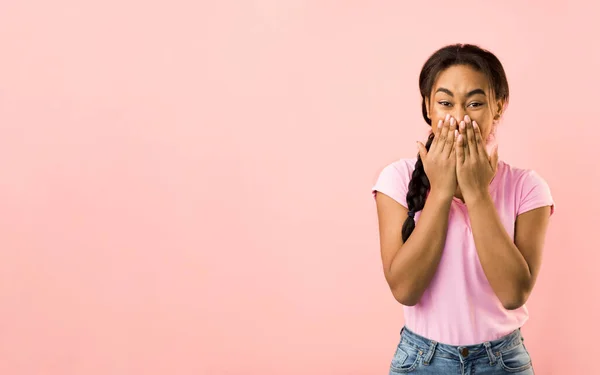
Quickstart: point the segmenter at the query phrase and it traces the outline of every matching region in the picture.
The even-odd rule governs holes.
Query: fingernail
[[[465,126],[465,122],[463,121],[461,121],[459,128],[460,126],[460,130],[464,130]]]
[[[476,122],[474,120],[473,122],[473,127],[476,129],[478,126]]]
[[[458,130],[455,129],[454,135],[456,139],[457,136],[458,138]]]
[[[471,120],[469,116],[467,115],[465,115],[465,122],[470,122]]]
[[[453,126],[454,126],[456,121],[453,117],[450,121],[450,125]]]
[[[448,113],[445,118],[445,121],[448,121],[450,117],[450,116]]]

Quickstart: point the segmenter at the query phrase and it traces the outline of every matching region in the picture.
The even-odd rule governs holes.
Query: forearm
[[[417,303],[426,289],[434,275],[440,261],[446,238],[448,223],[448,218],[452,197],[432,191],[427,199],[417,224],[411,235],[396,254],[390,266],[390,273],[392,277],[392,289],[397,299],[405,305],[413,305]]]
[[[505,308],[510,309],[518,308],[523,304],[531,277],[529,267],[526,261],[504,227],[497,212],[490,194],[482,194],[466,200],[475,244],[481,265],[490,284],[495,293]]]

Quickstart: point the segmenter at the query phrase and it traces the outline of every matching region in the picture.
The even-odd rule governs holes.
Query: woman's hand
[[[439,193],[449,198],[453,197],[456,191],[457,184],[456,167],[456,156],[455,152],[457,121],[448,114],[444,121],[440,120],[437,127],[435,135],[429,150],[429,152],[421,142],[417,142],[419,150],[419,154],[421,158],[425,172],[430,182],[431,191]]]
[[[456,150],[457,162],[456,170],[458,183],[465,202],[484,196],[489,193],[489,186],[497,170],[498,160],[498,150],[497,145],[494,149],[491,156],[487,153],[479,126],[466,115],[464,120],[460,122],[458,139],[455,146]]]

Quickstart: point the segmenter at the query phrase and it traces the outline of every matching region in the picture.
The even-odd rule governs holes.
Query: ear
[[[504,100],[498,100],[497,103],[497,108],[494,117],[495,120],[499,120],[501,117],[504,110],[505,104]]]

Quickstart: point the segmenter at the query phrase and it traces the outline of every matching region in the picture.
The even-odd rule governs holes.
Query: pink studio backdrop
[[[426,129],[420,114],[417,79],[422,62],[437,48],[452,42],[473,42],[493,50],[505,64],[513,99],[499,133],[500,156],[511,164],[535,169],[549,182],[558,206],[547,239],[542,273],[528,304],[532,317],[523,330],[538,374],[591,374],[598,369],[593,357],[600,313],[598,227],[599,146],[598,101],[600,66],[598,7],[592,1],[480,2],[323,1],[224,1],[1,1],[0,9],[0,375],[231,374],[386,374],[402,323],[401,307],[392,298],[381,271],[375,205],[369,190],[382,167],[397,158],[415,156],[415,139],[424,139]]]

